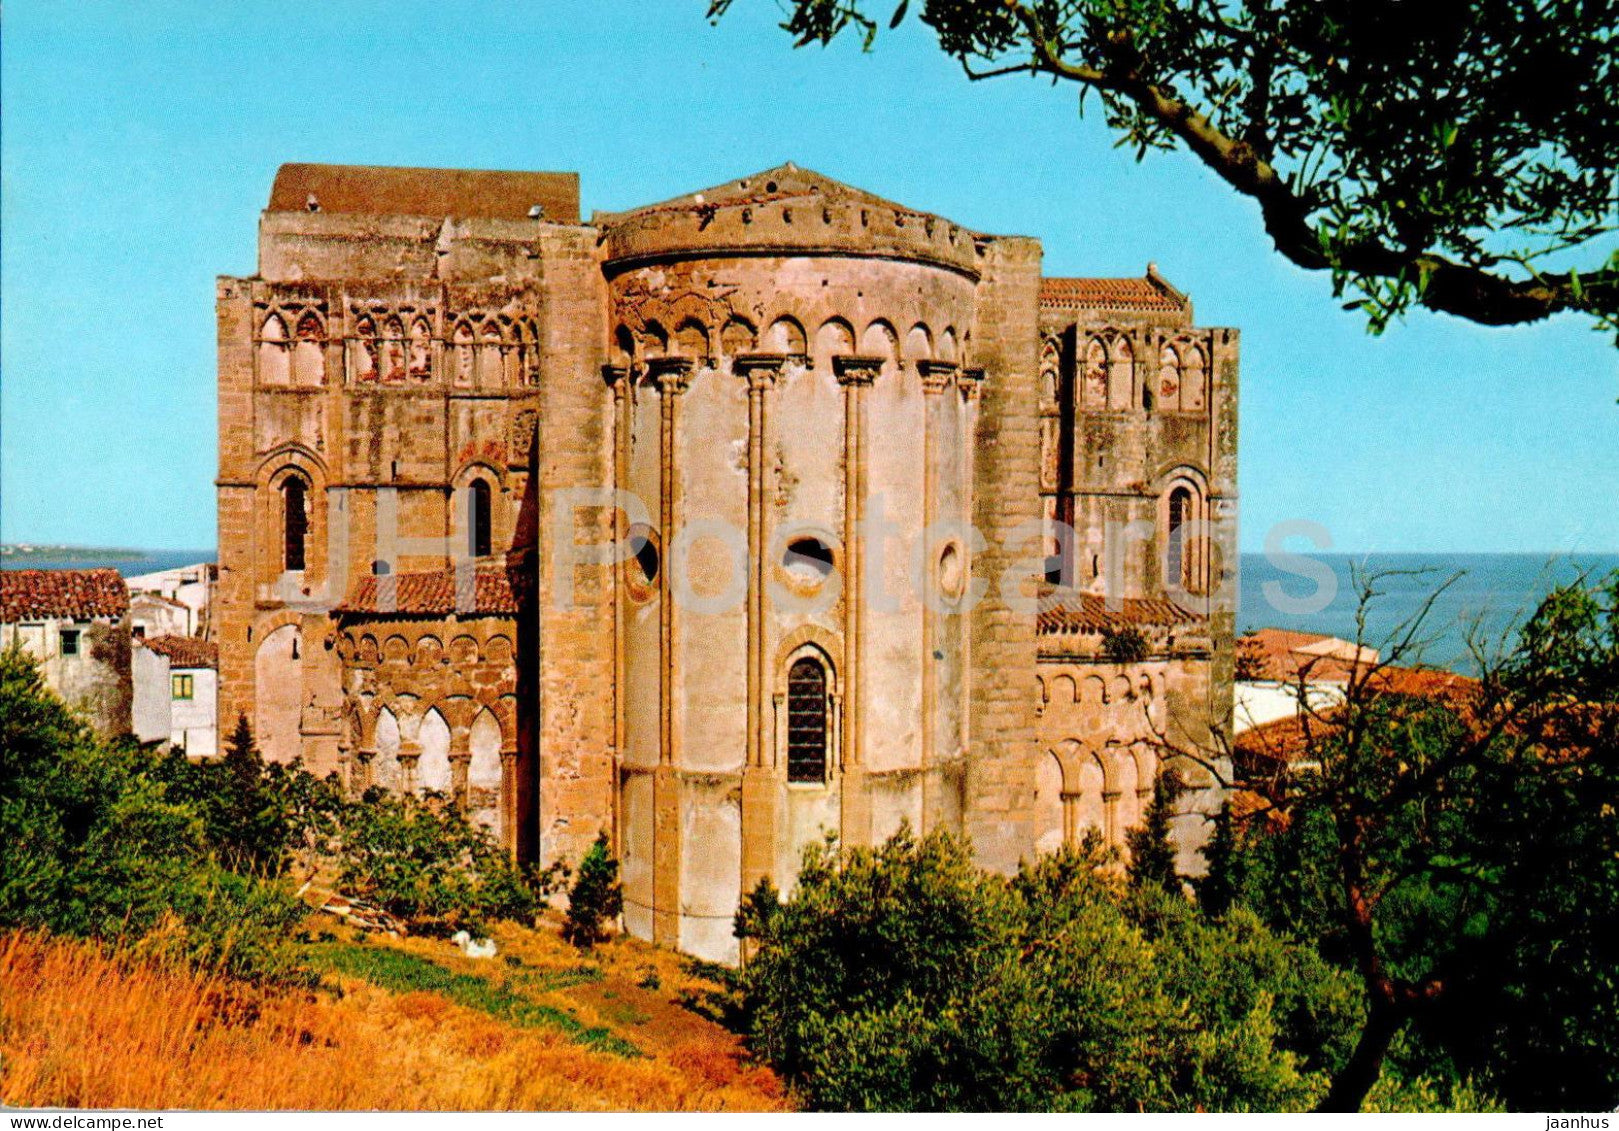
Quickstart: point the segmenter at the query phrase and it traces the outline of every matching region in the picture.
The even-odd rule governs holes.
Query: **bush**
[[[1132,626],[1104,633],[1102,640],[1102,654],[1105,659],[1114,663],[1136,663],[1146,660],[1151,652],[1151,643],[1142,631]]]
[[[1324,1075],[1358,1018],[1353,981],[1266,930],[1250,916],[1229,924],[1205,920],[1187,900],[1155,889],[1126,887],[1097,841],[1026,865],[1009,880],[980,872],[963,842],[939,831],[919,840],[905,830],[876,850],[841,850],[831,842],[809,851],[791,901],[759,888],[738,914],[737,934],[750,943],[751,956],[741,975],[744,1020],[753,1048],[788,1079],[811,1108],[830,1110],[1280,1110],[1306,1107],[1324,1088]]]
[[[619,865],[611,853],[608,837],[604,829],[581,860],[569,897],[569,905],[562,933],[565,940],[586,950],[606,938],[604,924],[617,920],[622,910],[622,891],[618,881]]]
[[[206,820],[193,802],[172,787],[157,756],[129,742],[100,742],[46,689],[31,658],[16,648],[0,654],[0,924],[82,937],[144,942],[150,950],[250,978],[281,979],[291,975],[292,965],[283,946],[284,930],[304,912],[284,885],[226,872],[210,855]]]

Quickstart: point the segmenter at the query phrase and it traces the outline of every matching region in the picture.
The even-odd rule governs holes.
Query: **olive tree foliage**
[[[1615,171],[1619,166],[1619,0],[1142,0],[921,0],[920,18],[973,81],[1022,74],[1078,85],[1099,98],[1107,123],[1136,154],[1184,147],[1260,209],[1266,231],[1280,253],[1303,269],[1330,271],[1337,295],[1348,293],[1376,332],[1414,305],[1492,326],[1533,322],[1562,311],[1584,312],[1606,329],[1619,328],[1619,253],[1610,237],[1619,215]],[[873,46],[883,16],[895,28],[908,16],[909,0],[788,0],[784,28],[799,46],[828,43],[849,30]],[[735,0],[709,0],[710,19],[722,17]]]

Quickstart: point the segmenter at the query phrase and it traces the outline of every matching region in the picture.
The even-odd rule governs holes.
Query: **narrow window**
[[[1191,516],[1191,495],[1188,489],[1182,486],[1174,489],[1171,493],[1168,505],[1168,527],[1166,576],[1171,584],[1183,588],[1189,588],[1185,574],[1185,526]]]
[[[305,486],[301,479],[293,477],[287,480],[283,486],[284,554],[284,569],[288,571],[302,571],[305,567],[305,545],[308,523]]]
[[[827,759],[828,706],[825,669],[819,661],[809,656],[794,662],[789,670],[786,702],[787,710],[787,765],[789,782],[821,782],[825,780]]]
[[[469,510],[469,529],[472,557],[486,557],[492,553],[491,521],[491,492],[487,482],[481,479],[473,481],[470,487]]]
[[[79,654],[79,630],[65,629],[60,632],[60,654],[64,656],[75,656]]]
[[[172,699],[177,700],[192,700],[194,693],[194,677],[189,674],[174,674],[172,678]]]

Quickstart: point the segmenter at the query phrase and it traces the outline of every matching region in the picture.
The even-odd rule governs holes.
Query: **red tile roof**
[[[169,659],[172,668],[217,668],[217,645],[213,642],[191,637],[167,635],[148,639],[142,642],[144,647]]]
[[[1186,299],[1153,273],[1143,277],[1110,278],[1060,277],[1042,279],[1039,297],[1041,307],[1062,310],[1090,309],[1179,312],[1186,309]]]
[[[1206,618],[1199,614],[1185,609],[1166,599],[1123,598],[1110,610],[1106,597],[1094,595],[1081,595],[1067,598],[1062,606],[1040,612],[1037,621],[1039,634],[1068,633],[1106,633],[1129,627],[1171,627],[1202,624]]]
[[[528,569],[514,562],[505,565],[485,564],[461,576],[455,569],[364,578],[337,611],[343,612],[418,615],[443,615],[455,612],[510,616],[519,613],[519,595],[528,591]],[[393,608],[386,608],[390,588]]]
[[[1327,635],[1274,628],[1261,628],[1240,638],[1237,643],[1239,666],[1244,678],[1294,683],[1302,677],[1307,682],[1347,682],[1358,661],[1363,669],[1377,663],[1379,656],[1375,650]]]
[[[49,619],[89,619],[99,617],[121,617],[129,608],[128,589],[122,577],[114,568],[97,568],[80,570],[0,570],[0,622],[9,623]]]
[[[287,163],[278,168],[268,207],[270,211],[306,212],[312,195],[321,212],[467,218],[526,219],[534,205],[542,207],[544,220],[561,223],[579,222],[579,176],[575,173],[414,168]]]

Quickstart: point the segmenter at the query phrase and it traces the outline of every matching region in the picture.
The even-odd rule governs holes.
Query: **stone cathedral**
[[[265,755],[339,775],[349,788],[416,792],[459,807],[524,859],[575,861],[604,828],[621,862],[629,931],[718,961],[735,959],[732,912],[761,876],[790,891],[802,848],[832,832],[848,845],[876,844],[900,827],[964,831],[984,866],[1002,870],[1096,830],[1117,845],[1138,821],[1165,758],[1193,785],[1176,828],[1189,869],[1221,790],[1207,755],[1230,730],[1233,626],[1227,591],[1235,565],[1238,332],[1194,326],[1191,301],[1151,267],[1139,278],[1044,278],[1037,239],[987,235],[788,164],[658,204],[580,219],[577,174],[284,165],[261,216],[257,273],[218,280],[220,727],[249,718]]]

